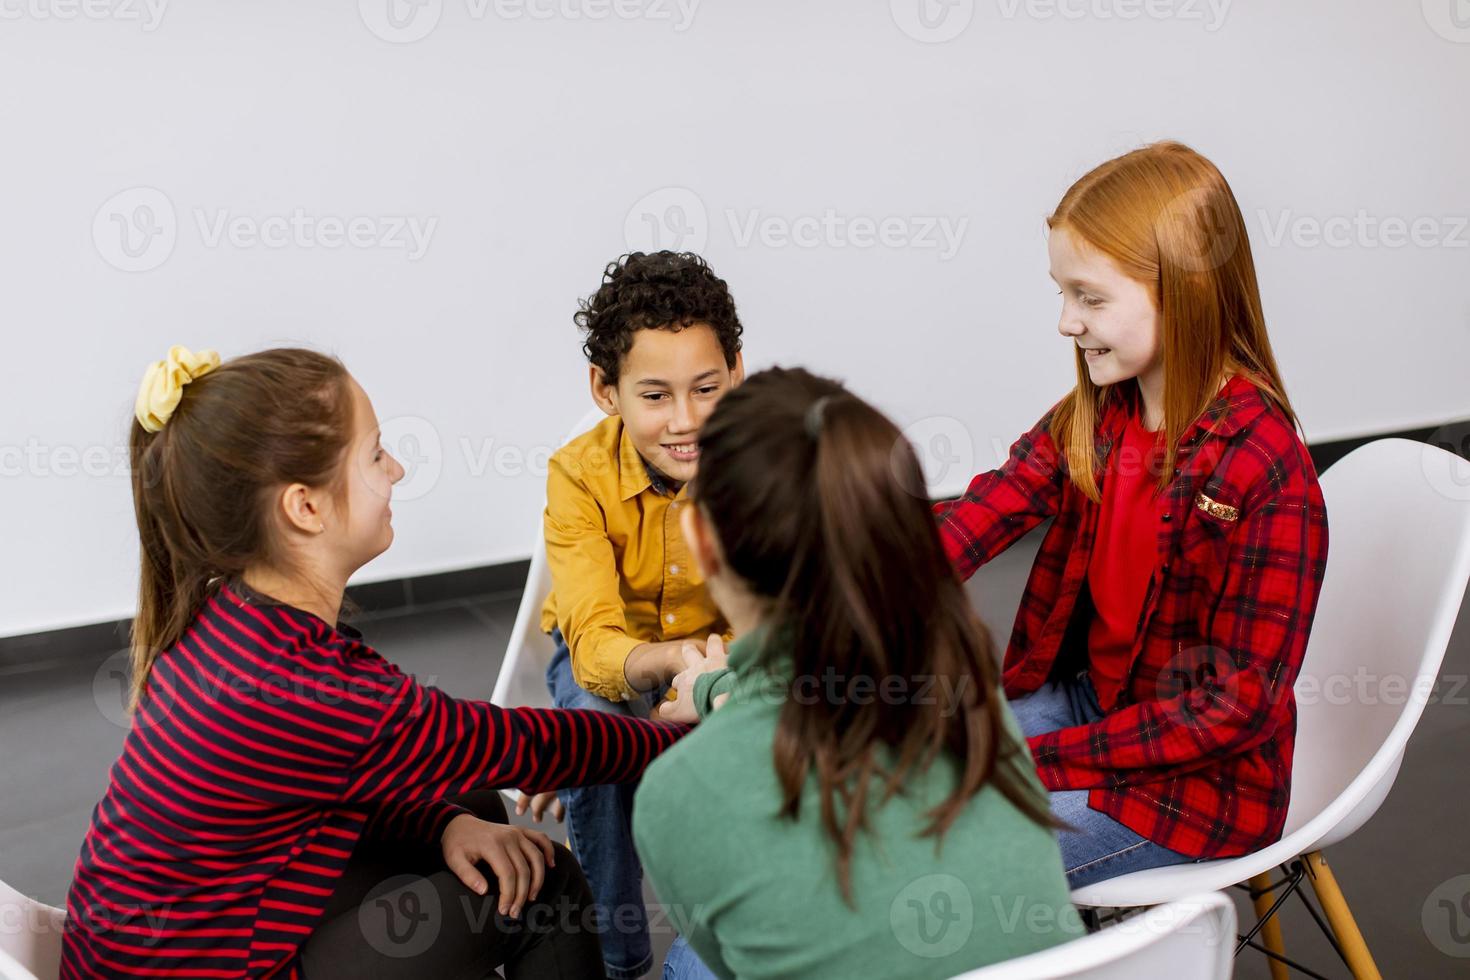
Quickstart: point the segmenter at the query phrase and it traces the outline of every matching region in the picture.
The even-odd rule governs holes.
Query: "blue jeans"
[[[685,941],[681,935],[675,941],[670,950],[665,962],[662,974],[662,980],[718,980],[715,976]]]
[[[1146,839],[1107,815],[1088,807],[1088,790],[1063,790],[1050,792],[1052,813],[1075,829],[1058,831],[1058,839],[1069,885],[1072,889],[1132,872],[1162,866],[1193,862],[1194,858],[1172,851]],[[1074,681],[1046,684],[1033,693],[1008,702],[1026,737],[1070,727],[1089,724],[1104,717],[1091,681],[1084,671]]]
[[[630,826],[635,783],[574,788],[558,793],[566,809],[569,843],[588,881],[596,904],[605,971],[610,980],[632,980],[647,973],[653,965],[647,913],[643,899],[643,870],[635,849]],[[556,649],[545,675],[554,706],[647,717],[658,695],[656,691],[626,702],[614,702],[588,692],[575,682],[568,649],[559,628],[551,633]],[[677,980],[714,980],[681,936],[676,938],[663,976]],[[670,974],[668,962],[677,964],[676,972]]]

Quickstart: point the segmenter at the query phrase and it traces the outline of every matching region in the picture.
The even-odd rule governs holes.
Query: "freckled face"
[[[1072,338],[1081,351],[1092,382],[1100,387],[1137,377],[1146,386],[1159,387],[1163,370],[1158,311],[1150,288],[1125,274],[1113,260],[1061,226],[1052,230],[1048,240],[1051,278],[1059,285],[1063,303],[1058,329],[1063,336]]]

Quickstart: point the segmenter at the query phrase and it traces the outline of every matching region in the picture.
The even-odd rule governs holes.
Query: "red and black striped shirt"
[[[62,968],[63,978],[130,976],[184,978],[297,977],[297,950],[312,931],[360,837],[436,841],[458,809],[439,801],[481,787],[514,787],[529,791],[632,780],[685,729],[601,712],[500,708],[485,702],[458,700],[405,674],[364,643],[356,632],[290,606],[256,603],[224,586],[205,605],[179,642],[161,653],[81,850],[67,902],[68,923]]]

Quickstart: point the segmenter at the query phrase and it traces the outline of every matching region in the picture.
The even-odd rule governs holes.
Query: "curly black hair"
[[[589,298],[582,300],[573,321],[587,335],[582,349],[590,362],[601,370],[608,384],[617,385],[622,359],[631,349],[635,331],[652,328],[678,331],[697,323],[709,324],[718,339],[729,367],[734,368],[743,330],[728,285],[713,272],[704,259],[695,253],[666,251],[652,253],[632,252],[607,265],[600,288]]]

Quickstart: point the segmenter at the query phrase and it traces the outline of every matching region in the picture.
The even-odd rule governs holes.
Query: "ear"
[[[287,530],[294,530],[313,537],[321,533],[325,528],[323,509],[315,492],[303,484],[295,483],[289,485],[282,490],[279,499],[279,504]]]
[[[745,370],[743,360],[743,350],[737,352],[735,363],[731,371],[731,383],[732,387],[737,387],[743,382],[745,375]]]
[[[594,402],[605,414],[612,416],[620,414],[617,387],[608,383],[601,368],[593,365],[589,367],[590,390]]]
[[[683,511],[680,517],[681,530],[690,549],[697,570],[706,582],[718,575],[722,568],[722,558],[715,535],[714,529],[701,508],[691,503]]]

